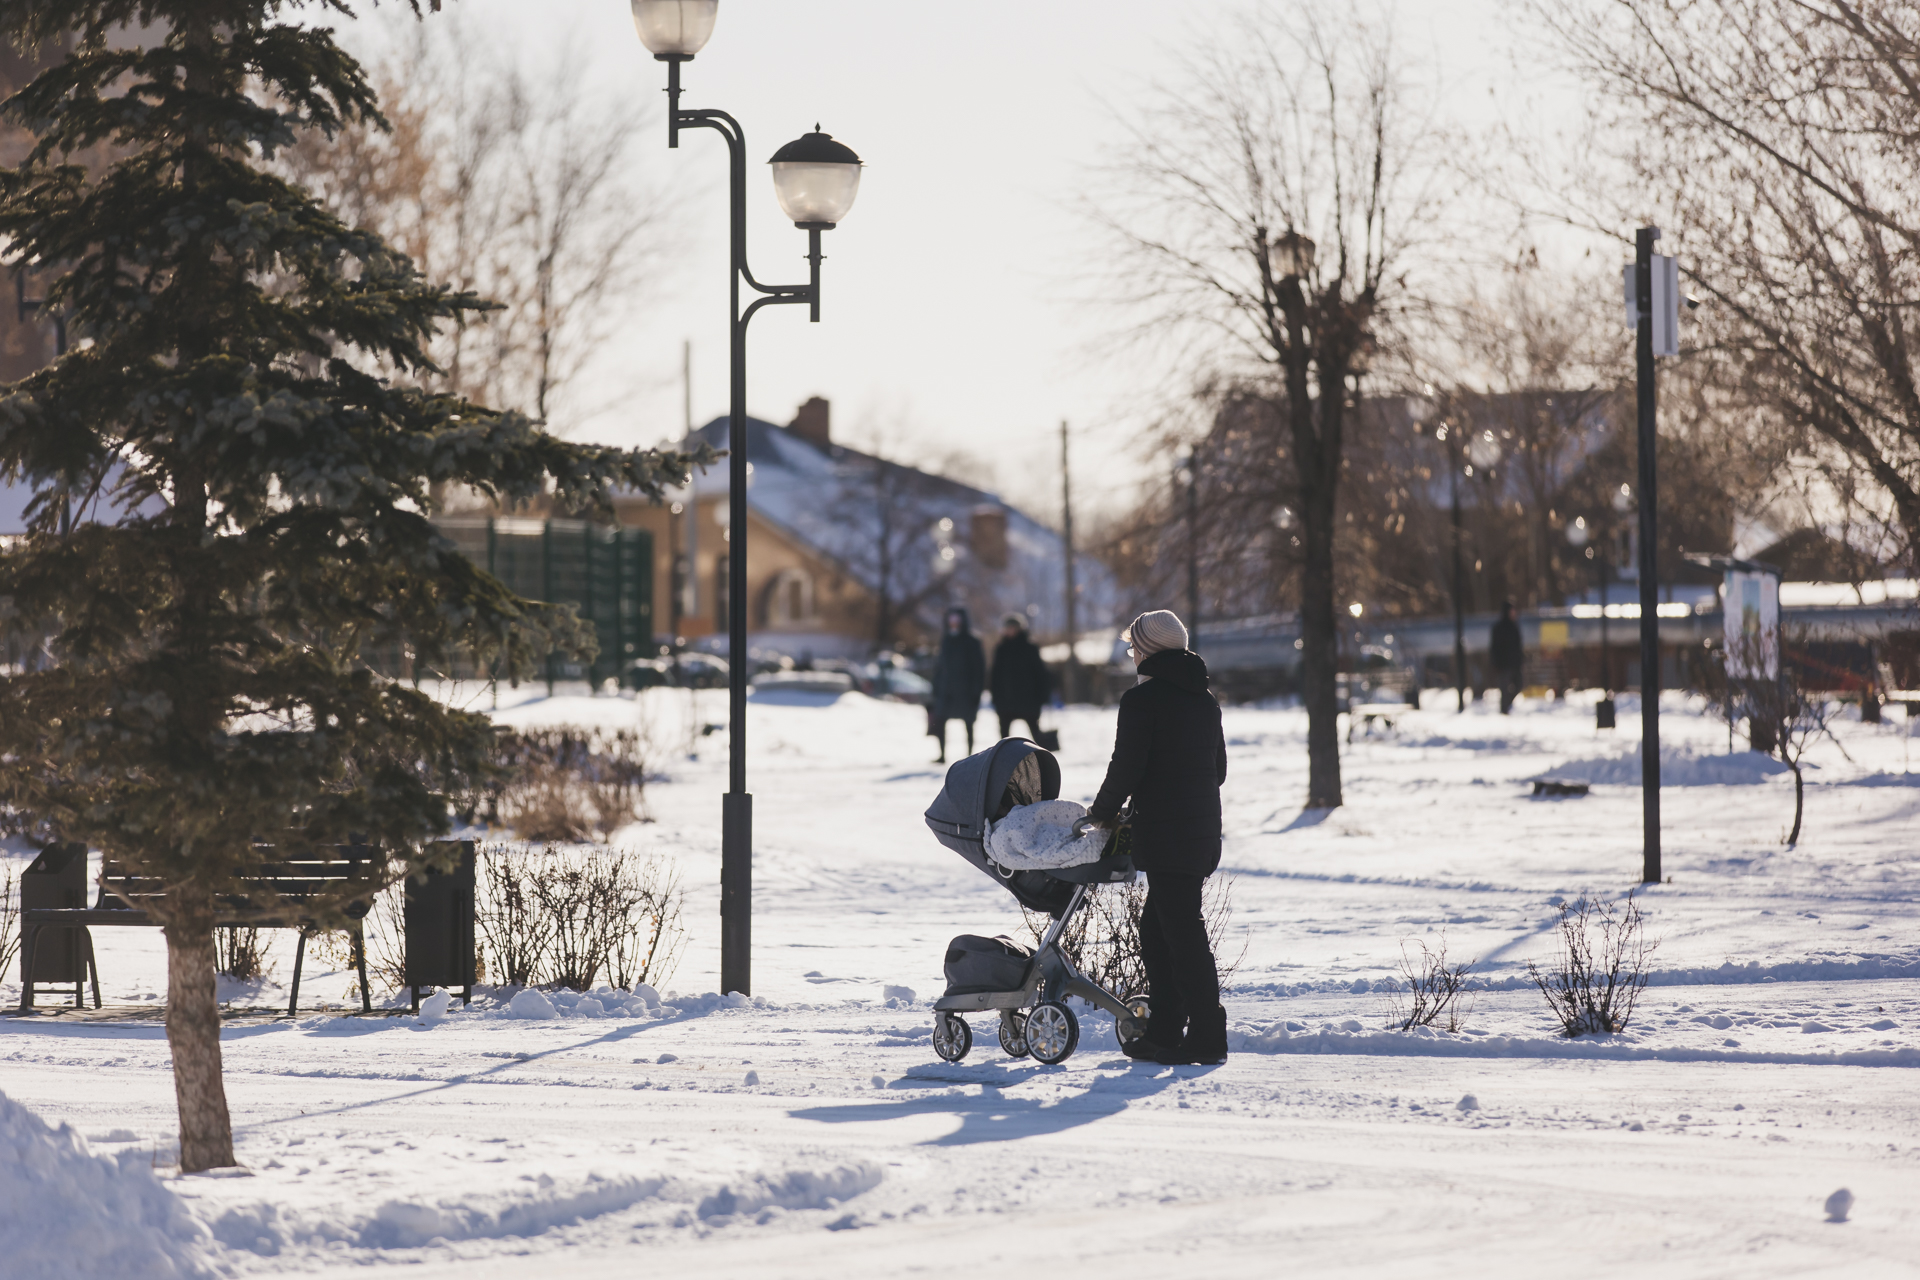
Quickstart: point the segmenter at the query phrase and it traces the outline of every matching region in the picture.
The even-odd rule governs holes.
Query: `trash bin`
[[[459,861],[452,871],[426,871],[423,879],[409,878],[405,886],[404,920],[405,942],[405,970],[413,1010],[417,1013],[422,990],[436,987],[461,988],[463,1003],[470,1003],[476,968],[475,923],[476,852],[473,841],[444,842],[438,847],[458,846]]]
[[[89,929],[78,925],[34,926],[25,922],[25,913],[37,910],[86,909],[88,852],[84,843],[62,842],[47,845],[20,877],[19,904],[22,914],[21,983],[28,998],[39,987],[72,987],[74,1007],[84,1007],[83,986],[91,972],[95,1008],[100,1006],[97,972]],[[30,1007],[30,998],[22,1003]]]

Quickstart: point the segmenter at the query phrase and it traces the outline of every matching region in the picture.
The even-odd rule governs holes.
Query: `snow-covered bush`
[[[1544,994],[1567,1037],[1617,1033],[1626,1030],[1639,994],[1650,978],[1649,960],[1658,943],[1645,937],[1643,916],[1631,892],[1621,908],[1610,902],[1596,903],[1586,897],[1559,905],[1560,956],[1553,969],[1544,973],[1533,960],[1528,963],[1529,976]]]

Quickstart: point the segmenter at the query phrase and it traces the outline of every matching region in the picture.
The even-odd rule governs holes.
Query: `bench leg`
[[[307,930],[303,928],[298,931],[298,938],[288,1011],[288,1017],[296,1016],[300,981],[304,957],[304,952],[308,936]]]
[[[357,921],[353,930],[354,952],[362,998],[362,1013],[371,1014],[372,1009],[368,979],[363,922]]]
[[[462,990],[462,999],[463,1005],[470,1005],[472,996],[472,987],[470,984]]]
[[[94,1008],[98,1011],[101,1007],[101,1001],[98,976],[97,963],[90,947],[87,959],[88,969],[91,979]]]
[[[419,985],[410,985],[410,991],[411,1001],[410,1008],[412,1013],[416,1015],[419,1013],[420,999],[420,991],[421,989]]]

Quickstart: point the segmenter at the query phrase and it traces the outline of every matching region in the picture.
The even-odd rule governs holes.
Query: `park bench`
[[[336,900],[357,881],[366,883],[366,895],[349,897],[347,911],[364,1012],[371,1012],[362,921],[380,884],[384,868],[380,851],[366,844],[352,844],[264,863],[241,883],[256,892],[278,894],[280,906],[269,909],[253,908],[244,894],[222,899],[215,918],[216,927],[293,928],[299,931],[288,1010],[289,1017],[296,1013],[305,946],[318,924],[303,903],[322,897]],[[23,907],[20,917],[22,974],[21,1013],[32,1010],[37,980],[36,953],[49,930],[67,931],[47,937],[48,944],[71,947],[71,959],[92,966],[91,927],[158,927],[163,923],[144,905],[159,903],[165,892],[159,881],[134,875],[111,858],[103,864],[95,906]],[[84,876],[84,847],[62,844],[44,849],[36,867],[58,852],[70,866],[76,856]],[[73,972],[75,1006],[82,1006],[77,967]],[[94,1005],[100,1007],[97,968],[93,977]]]
[[[1415,708],[1406,703],[1359,703],[1347,707],[1348,720],[1347,742],[1352,743],[1355,726],[1359,725],[1370,735],[1375,720],[1380,721],[1389,732],[1393,731],[1399,718]]]

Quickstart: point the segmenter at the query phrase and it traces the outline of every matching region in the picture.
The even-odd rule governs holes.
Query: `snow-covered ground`
[[[438,1020],[236,1013],[223,1047],[244,1177],[172,1175],[173,1094],[158,1012],[165,981],[157,932],[96,930],[108,1016],[0,1020],[0,1111],[0,1248],[20,1275],[63,1274],[42,1259],[73,1255],[80,1275],[238,1274],[408,1263],[419,1276],[627,1275],[884,1276],[987,1266],[1028,1274],[1132,1276],[1164,1271],[1382,1275],[1920,1275],[1920,961],[1912,821],[1920,793],[1900,712],[1882,727],[1847,721],[1813,754],[1802,843],[1785,849],[1793,786],[1774,761],[1727,751],[1726,728],[1679,697],[1667,701],[1666,882],[1642,892],[1657,973],[1627,1034],[1596,1040],[1561,1040],[1525,966],[1552,953],[1558,901],[1624,895],[1640,878],[1637,710],[1626,701],[1619,733],[1595,733],[1588,703],[1417,712],[1345,749],[1346,807],[1304,814],[1304,717],[1289,709],[1229,709],[1228,843],[1235,1055],[1221,1069],[1140,1067],[1118,1054],[1105,1016],[1088,1015],[1079,1053],[1053,1069],[1002,1055],[984,1016],[966,1062],[941,1064],[926,1037],[949,936],[1022,930],[1012,899],[929,836],[920,818],[941,780],[915,707],[790,694],[755,703],[750,718],[756,846],[754,999],[708,996],[717,986],[718,820],[726,738],[687,730],[724,719],[724,694],[539,698],[526,691],[501,698],[507,722],[646,724],[660,757],[651,816],[615,842],[672,855],[689,885],[690,946],[660,1005],[603,992],[598,1011],[525,1020],[491,994]],[[1390,1033],[1381,991],[1407,940],[1442,937],[1481,984],[1461,1033]],[[1067,797],[1091,798],[1112,736],[1112,711],[1073,709],[1058,716]],[[302,1002],[343,1002],[349,977],[309,957]],[[1530,778],[1591,780],[1589,797],[1533,799]],[[230,993],[237,1011],[286,999],[272,980]],[[1842,1186],[1855,1196],[1848,1222],[1828,1222],[1822,1206]]]

